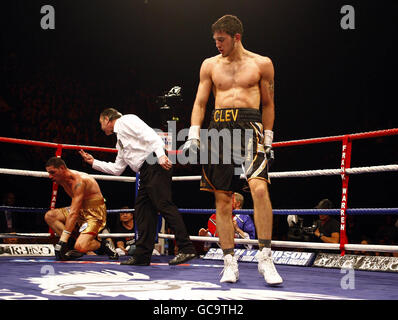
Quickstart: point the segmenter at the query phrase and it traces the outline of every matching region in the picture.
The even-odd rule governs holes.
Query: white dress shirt
[[[110,162],[100,161],[95,159],[92,165],[92,168],[105,173],[116,175],[121,175],[128,165],[133,171],[138,172],[144,162],[151,153],[154,151],[158,159],[165,154],[165,145],[161,137],[156,132],[137,116],[132,114],[127,114],[117,119],[114,125],[114,131],[117,137],[117,142],[116,147],[118,151],[115,162]]]

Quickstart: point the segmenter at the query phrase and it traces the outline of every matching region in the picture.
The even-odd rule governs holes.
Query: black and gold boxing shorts
[[[270,183],[268,176],[268,168],[266,156],[265,156],[263,127],[261,118],[261,114],[258,109],[246,108],[227,108],[225,109],[215,109],[212,114],[212,118],[208,130],[201,130],[201,149],[206,149],[203,154],[207,154],[207,160],[201,157],[202,169],[202,176],[200,184],[200,189],[204,191],[220,191],[230,193],[238,190],[240,175],[243,173],[247,180],[254,179],[262,179]],[[207,133],[206,137],[203,137],[203,132]],[[202,146],[204,141],[207,146]]]

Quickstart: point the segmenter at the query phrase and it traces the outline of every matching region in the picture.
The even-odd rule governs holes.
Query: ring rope
[[[21,139],[4,137],[0,137],[0,142],[12,143],[19,144],[34,146],[48,147],[55,148],[61,148],[65,149],[78,150],[82,149],[90,151],[114,152],[116,153],[118,149],[112,148],[101,147],[85,146],[73,145],[67,144],[63,144],[48,142],[38,141],[25,139]]]
[[[283,241],[272,240],[271,245],[274,247],[284,248],[303,249],[330,250],[340,251],[340,244],[321,243],[313,242],[305,242]],[[398,245],[375,245],[353,244],[345,244],[345,250],[358,251],[383,252],[393,253],[398,252]],[[0,234],[0,239],[5,238],[51,238],[51,233],[8,233],[6,234]],[[135,237],[135,233],[109,233],[107,234],[99,234],[98,237],[103,238]],[[217,237],[189,236],[190,240],[195,241],[218,243],[220,239]],[[258,245],[258,239],[234,239],[235,244],[245,244]],[[165,234],[159,233],[157,237],[164,239],[175,239],[174,234]]]
[[[297,171],[275,172],[269,172],[269,178],[282,178],[305,177],[321,176],[342,175],[342,169],[320,169],[318,170]],[[389,172],[398,171],[398,165],[380,165],[378,166],[372,166],[352,168],[347,168],[344,173],[351,174],[375,173],[382,172]],[[0,168],[0,174],[5,174],[25,176],[45,178],[48,178],[48,173],[43,171],[35,171]],[[100,180],[124,182],[135,182],[137,177],[100,175],[91,175],[94,179]],[[175,176],[171,178],[174,181],[196,181],[201,179],[201,176]],[[245,178],[242,174],[240,178]]]
[[[310,144],[330,142],[340,142],[347,137],[351,140],[371,138],[381,137],[394,135],[398,135],[398,128],[391,129],[387,129],[368,132],[358,133],[343,135],[325,137],[305,139],[294,140],[281,142],[275,142],[271,145],[274,147],[280,147],[293,146]]]
[[[31,171],[27,170],[11,169],[0,168],[0,174],[18,175],[22,176],[26,176],[44,178],[48,178],[48,173],[44,171]],[[116,181],[121,182],[134,182],[136,181],[136,177],[119,176],[97,175],[89,175],[98,180]]]
[[[279,142],[275,142],[271,145],[274,147],[282,147],[289,146],[310,144],[330,142],[340,142],[347,137],[352,140],[361,139],[374,138],[394,135],[398,135],[398,128],[394,128],[390,129],[386,129],[367,132],[325,137],[303,139]],[[109,148],[88,146],[83,146],[66,144],[62,144],[47,142],[24,139],[20,139],[4,137],[0,137],[0,142],[22,144],[27,145],[47,147],[57,148],[61,147],[62,148],[74,150],[78,150],[82,149],[92,151],[117,152],[117,149],[113,148]]]
[[[341,209],[273,209],[273,214],[278,215],[289,215],[293,214],[300,215],[317,215],[321,214],[330,215],[340,215]],[[346,210],[348,214],[358,215],[379,214],[398,214],[398,208],[351,208]],[[200,214],[211,214],[215,213],[215,209],[179,209],[179,212],[183,213]],[[233,214],[248,214],[250,215],[254,213],[254,209],[241,209],[239,210],[233,210]]]
[[[292,214],[301,215],[317,215],[321,214],[330,215],[339,215],[342,209],[273,209],[273,214],[278,215],[288,215]],[[398,214],[398,208],[351,208],[346,210],[348,214],[358,215],[381,214]],[[0,211],[11,211],[16,213],[21,212],[40,213],[44,213],[50,210],[49,208],[34,208],[24,207],[4,206],[0,206]],[[178,209],[180,213],[199,214],[211,214],[215,213],[215,209],[206,209],[184,208]],[[254,209],[241,209],[237,210],[232,210],[234,214],[252,215],[254,213]],[[134,209],[108,209],[107,212],[108,213],[134,212]]]

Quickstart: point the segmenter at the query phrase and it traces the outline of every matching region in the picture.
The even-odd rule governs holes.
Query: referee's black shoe
[[[176,265],[184,263],[196,257],[196,254],[194,253],[178,253],[173,259],[169,261],[169,265]]]
[[[129,259],[121,262],[120,264],[123,265],[129,265],[144,266],[148,266],[150,265],[150,261],[148,260],[139,260],[134,256]]]

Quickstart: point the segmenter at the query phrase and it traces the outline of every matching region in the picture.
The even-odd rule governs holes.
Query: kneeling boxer
[[[98,234],[105,229],[107,213],[105,202],[98,184],[95,179],[88,175],[88,174],[68,169],[64,161],[58,157],[51,157],[46,164],[46,170],[51,180],[64,188],[65,192],[72,198],[71,207],[50,210],[45,215],[45,220],[51,229],[55,231],[61,237],[58,243],[55,247],[56,260],[69,260],[80,256],[89,251],[94,251],[100,249],[112,259],[118,259],[118,255],[111,240],[99,240]]]

